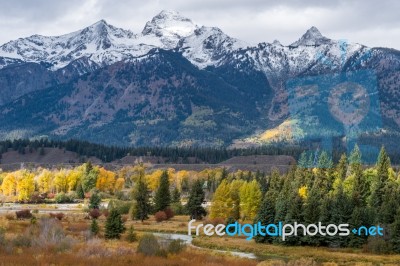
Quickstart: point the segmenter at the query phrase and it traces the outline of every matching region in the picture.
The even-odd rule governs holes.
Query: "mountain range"
[[[351,138],[359,142],[383,144],[397,138],[400,131],[400,51],[386,48],[370,48],[360,44],[330,39],[322,35],[316,27],[312,27],[296,41],[286,47],[279,42],[253,44],[228,36],[219,28],[198,25],[175,11],[162,11],[144,25],[142,32],[138,33],[115,27],[102,20],[82,30],[59,36],[46,36],[36,35],[7,42],[0,46],[0,139],[49,137],[59,139],[73,138],[114,145],[154,146],[231,146],[238,147],[275,142],[291,142],[306,139],[318,142],[333,142]]]

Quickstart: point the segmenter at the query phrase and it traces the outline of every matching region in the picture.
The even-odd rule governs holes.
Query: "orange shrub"
[[[159,211],[155,213],[155,218],[157,222],[161,222],[167,220],[167,214],[163,211]]]

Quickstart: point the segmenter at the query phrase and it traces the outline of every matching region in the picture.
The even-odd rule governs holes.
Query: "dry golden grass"
[[[145,257],[136,253],[137,243],[129,243],[124,241],[126,233],[122,236],[122,240],[114,241],[100,240],[96,242],[85,242],[91,221],[86,219],[84,213],[66,213],[66,217],[61,222],[66,234],[79,241],[72,250],[51,255],[49,251],[37,250],[30,248],[15,249],[10,253],[0,250],[0,265],[117,265],[135,264],[140,265],[237,265],[245,266],[258,264],[256,260],[241,259],[207,250],[201,250],[189,248],[181,254],[167,257]],[[233,250],[254,253],[260,256],[265,261],[259,264],[261,266],[280,265],[299,266],[308,265],[312,266],[317,265],[327,266],[348,265],[366,266],[379,265],[385,266],[400,265],[400,255],[377,255],[361,253],[361,250],[345,249],[334,250],[327,248],[303,247],[293,247],[263,244],[257,244],[253,241],[247,241],[243,238],[235,237],[197,237],[194,241],[195,246],[225,250]],[[128,220],[126,224],[127,229],[132,224],[139,237],[146,232],[162,232],[187,234],[188,216],[176,216],[172,220],[159,223],[158,224],[152,215],[149,220],[144,222]],[[0,224],[7,229],[6,237],[11,238],[26,231],[30,224],[30,220],[12,220],[6,219],[3,214],[0,218]],[[103,216],[99,221],[101,229],[100,236],[104,234],[104,225],[105,219]],[[39,214],[37,218],[48,217],[48,214]]]
[[[214,255],[197,250],[189,249],[177,255],[165,257],[148,257],[135,253],[132,247],[132,252],[127,251],[126,244],[122,249],[119,242],[117,249],[103,241],[97,245],[91,251],[82,252],[82,247],[77,248],[69,252],[59,253],[39,252],[33,249],[22,249],[12,254],[0,253],[0,265],[150,265],[174,265],[178,266],[182,265],[203,266],[205,265],[210,266],[226,265],[239,266],[255,266],[258,262],[250,260],[241,259],[225,256]]]
[[[347,249],[343,249],[335,250],[327,248],[317,247],[284,246],[265,244],[258,244],[253,241],[247,241],[241,238],[223,237],[199,237],[194,240],[194,244],[201,247],[222,249],[229,250],[234,250],[246,252],[251,252],[260,255],[260,257],[271,260],[274,259],[285,261],[296,260],[303,258],[310,258],[320,263],[325,262],[336,263],[340,265],[357,265],[354,263],[359,263],[358,265],[376,265],[400,265],[400,255],[378,255],[363,253],[359,250]]]

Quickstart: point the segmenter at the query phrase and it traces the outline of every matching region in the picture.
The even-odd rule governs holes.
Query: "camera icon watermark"
[[[351,61],[351,68],[345,65],[349,61],[346,55],[347,51],[347,42],[340,42],[337,48],[340,50],[340,63],[335,63],[327,56],[317,54],[316,62],[324,67],[328,73],[316,75],[301,75],[286,82],[290,119],[296,120],[297,129],[292,132],[294,140],[305,143],[309,143],[311,148],[317,150],[324,150],[331,153],[339,147],[347,152],[351,151],[357,142],[363,154],[363,162],[368,163],[375,160],[380,148],[372,145],[361,144],[360,139],[364,136],[382,131],[382,123],[377,78],[374,71],[362,67],[362,62],[372,55],[370,51],[364,51],[362,56],[356,60]]]

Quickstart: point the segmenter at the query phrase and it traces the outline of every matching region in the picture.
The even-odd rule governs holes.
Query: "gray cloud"
[[[382,46],[400,49],[400,20],[397,15],[400,8],[400,1],[392,0],[383,0],[379,1],[371,0],[328,0],[324,1],[312,0],[308,1],[294,0],[279,1],[265,0],[203,0],[199,1],[173,0],[163,2],[159,0],[140,1],[136,0],[88,0],[84,1],[74,0],[18,0],[12,1],[0,0],[0,43],[34,34],[53,35],[59,35],[83,28],[101,19],[105,19],[111,24],[137,32],[141,31],[147,21],[163,9],[176,10],[200,24],[219,27],[228,34],[251,43],[268,42],[278,39],[284,44],[289,44],[298,39],[310,26],[317,26],[325,36],[336,39],[345,39],[370,46]]]

